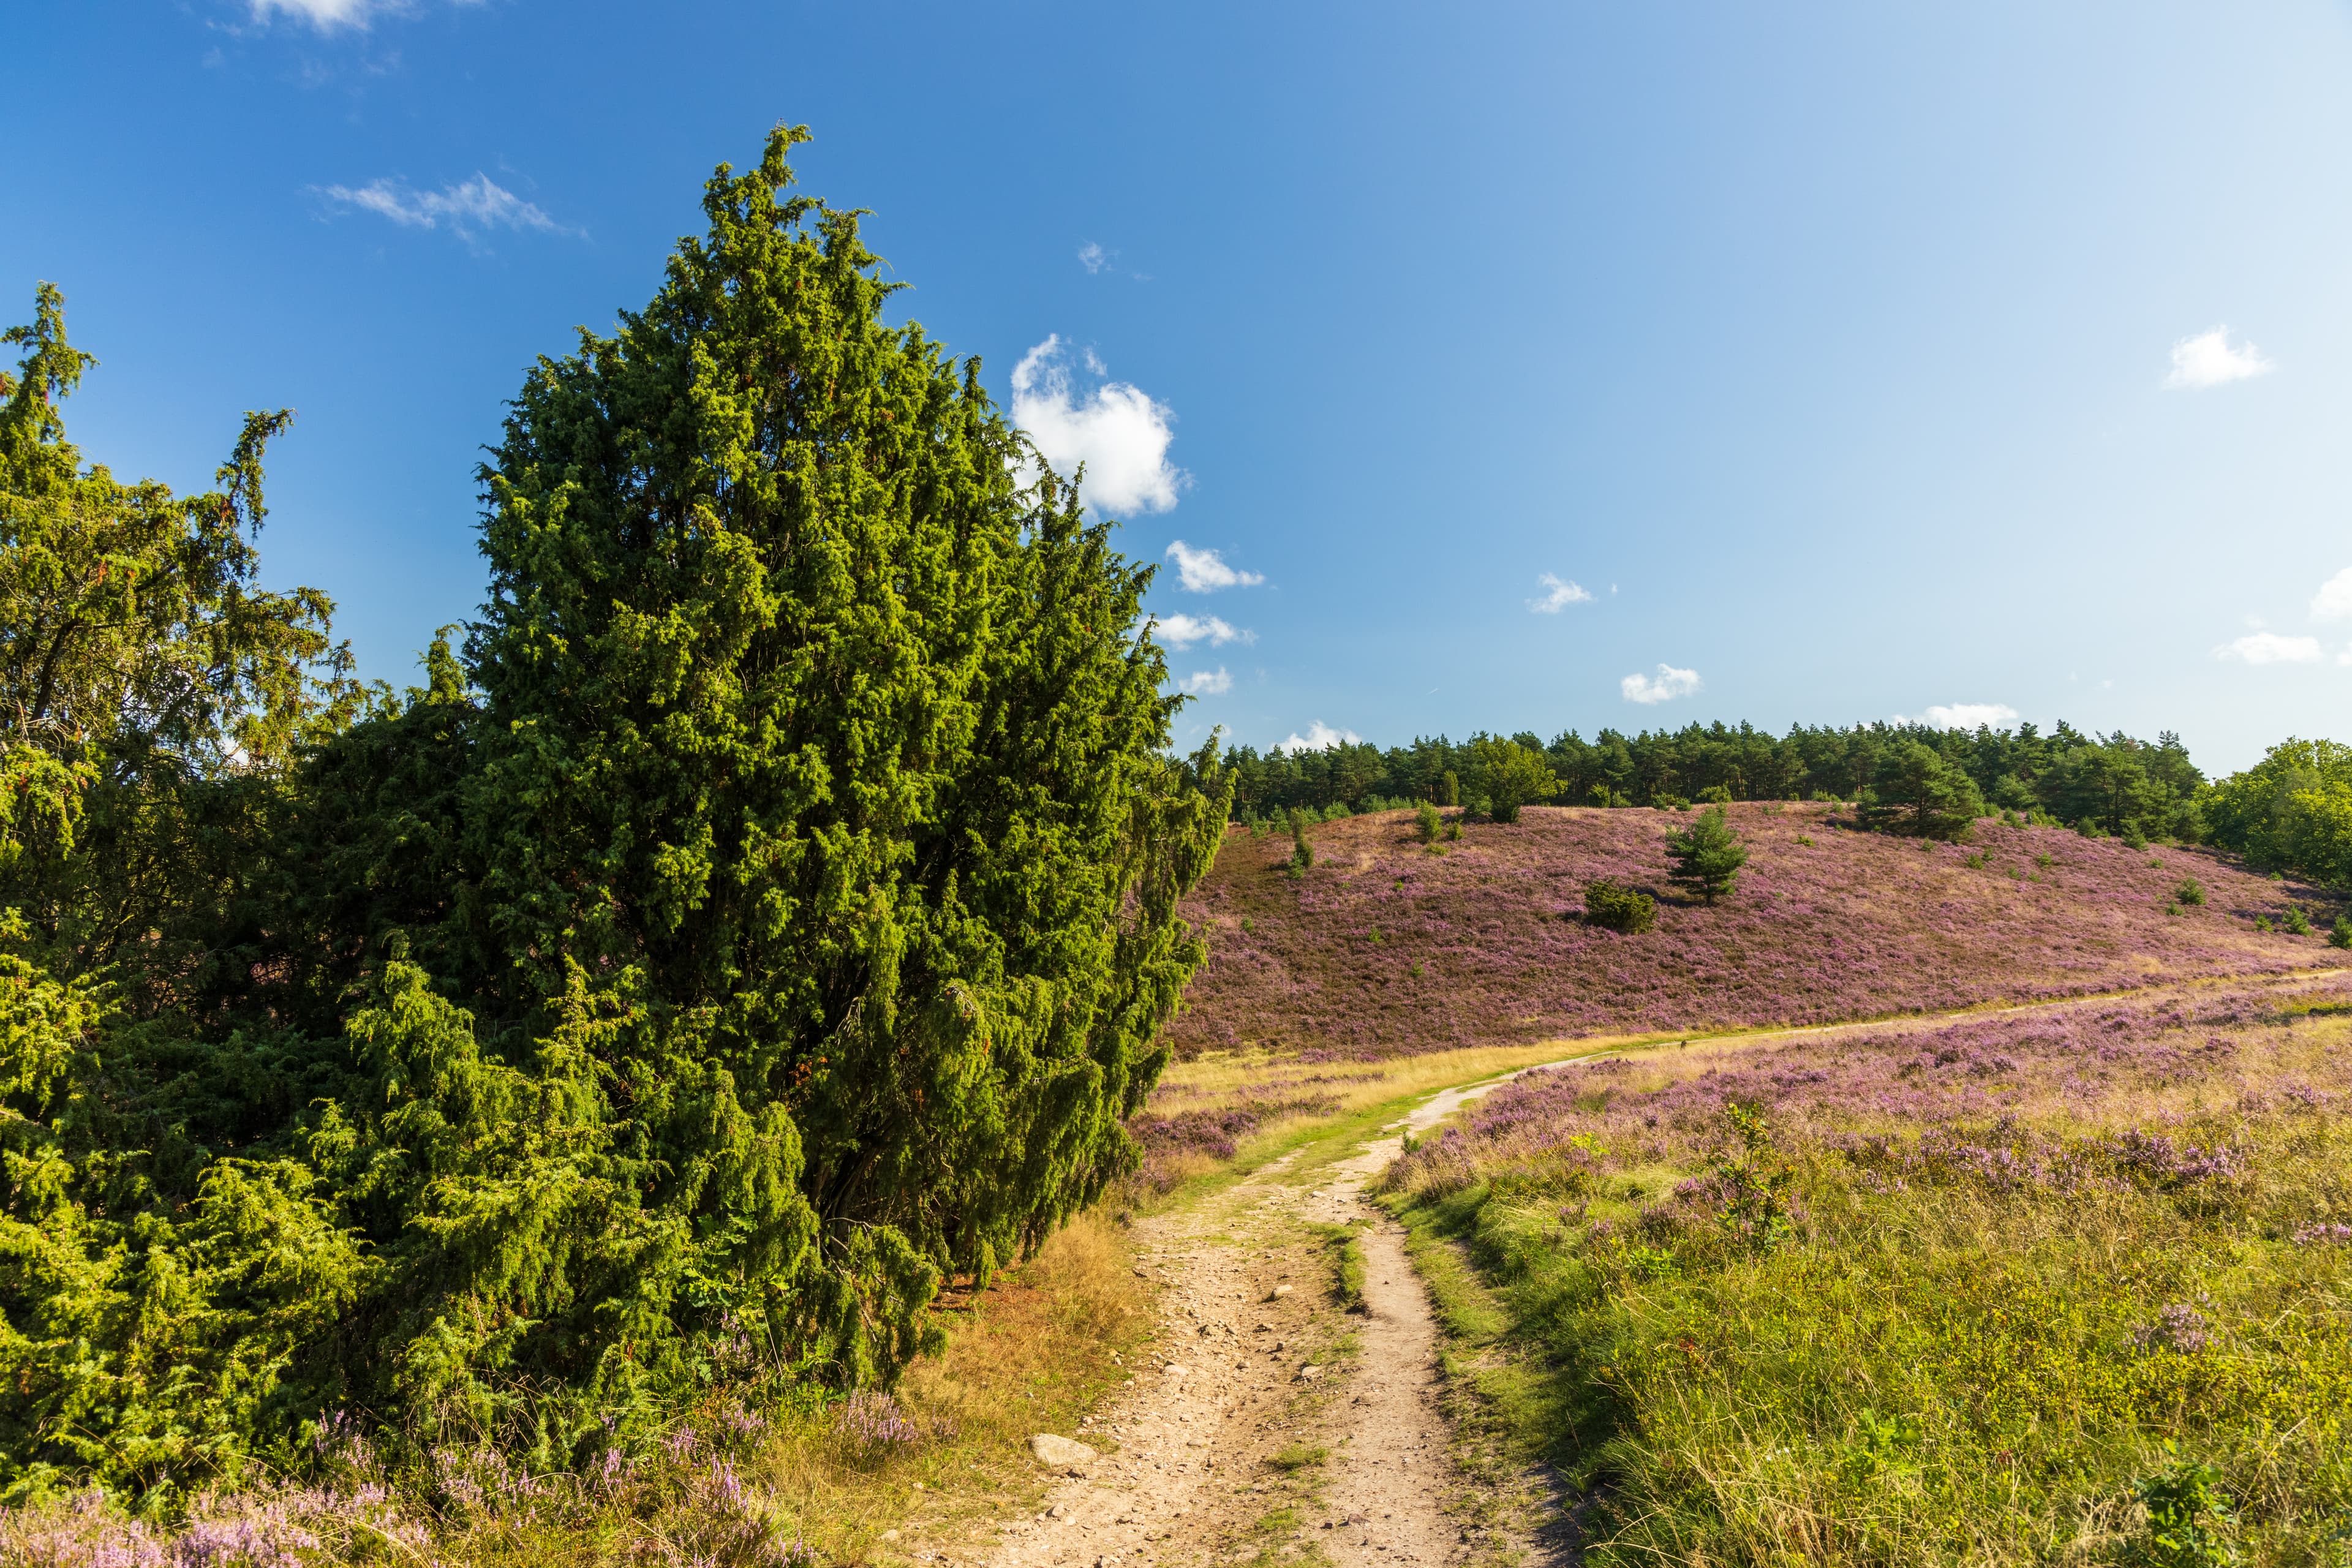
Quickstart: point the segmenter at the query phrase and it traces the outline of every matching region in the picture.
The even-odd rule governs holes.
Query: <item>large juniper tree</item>
[[[724,1245],[697,1268],[740,1278],[701,1291],[762,1316],[778,1340],[864,1378],[902,1362],[941,1270],[987,1273],[1092,1197],[1130,1158],[1122,1126],[1162,1065],[1150,1041],[1201,954],[1173,911],[1219,842],[1224,798],[1168,763],[1163,658],[1136,630],[1148,573],[1127,564],[1052,477],[1022,489],[1024,445],[989,405],[974,363],[952,364],[918,327],[891,328],[856,216],[791,194],[787,153],[803,132],[778,131],[758,168],[711,181],[707,237],[682,244],[649,308],[530,375],[487,473],[492,597],[469,647],[486,725],[470,803],[489,942],[517,967],[501,1023],[537,1037],[583,987],[615,1012],[606,1065],[645,1155],[665,1172],[642,1195]]]

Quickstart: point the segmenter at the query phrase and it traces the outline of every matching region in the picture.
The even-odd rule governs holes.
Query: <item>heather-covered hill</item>
[[[1556,1036],[1836,1020],[2080,994],[2168,979],[2273,973],[2335,960],[2324,939],[2256,931],[2252,921],[2299,904],[2323,931],[2336,910],[2316,889],[2253,874],[2214,850],[2129,847],[2063,830],[1979,823],[1973,843],[1954,846],[1856,831],[1822,805],[1738,804],[1728,815],[1752,852],[1736,893],[1712,908],[1679,898],[1665,879],[1664,838],[1692,816],[1652,809],[1528,808],[1516,826],[1466,822],[1460,841],[1423,847],[1406,811],[1366,815],[1309,827],[1316,865],[1297,880],[1288,874],[1289,837],[1234,831],[1185,911],[1208,940],[1211,959],[1193,981],[1171,1035],[1180,1054],[1252,1044],[1369,1058]],[[1623,879],[1659,897],[1657,929],[1625,937],[1582,921],[1581,887],[1599,876]],[[2191,877],[2206,890],[2203,906],[2175,906],[2174,890]]]

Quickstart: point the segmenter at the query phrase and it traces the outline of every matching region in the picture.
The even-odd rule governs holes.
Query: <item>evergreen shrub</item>
[[[1590,924],[1627,934],[1638,934],[1654,929],[1657,910],[1654,898],[1610,879],[1589,880],[1583,890],[1585,918]]]

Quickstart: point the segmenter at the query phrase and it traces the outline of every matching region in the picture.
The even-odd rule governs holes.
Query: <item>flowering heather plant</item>
[[[858,1390],[845,1396],[835,1409],[832,1430],[851,1452],[869,1461],[913,1447],[920,1439],[920,1432],[889,1394]]]
[[[2340,1115],[2352,1074],[2352,982],[2311,979],[2205,988],[1934,1023],[1872,1024],[1773,1039],[1664,1047],[1525,1074],[1395,1161],[1382,1181],[1411,1217],[1469,1241],[1540,1363],[1558,1367],[1559,1426],[1537,1435],[1597,1489],[1588,1516],[1587,1563],[1776,1562],[1800,1539],[1811,1562],[2029,1562],[2083,1532],[2173,1438],[2240,1499],[2233,1536],[2251,1563],[2315,1563],[2305,1548],[2352,1500],[2352,1121]],[[2123,1519],[2105,1561],[2151,1561],[2152,1541]]]
[[[1168,1034],[1180,1054],[1258,1044],[1364,1058],[1549,1037],[1783,1024],[1803,1025],[2088,994],[2172,979],[2272,976],[2328,962],[2324,938],[2254,933],[2250,918],[2328,901],[2319,890],[2252,875],[2218,851],[2168,848],[2152,855],[2059,829],[1980,823],[1969,849],[1850,830],[1819,808],[1738,805],[1728,815],[1750,852],[1738,891],[1712,906],[1671,896],[1664,839],[1683,820],[1671,812],[1528,807],[1516,827],[1475,826],[1444,857],[1430,856],[1405,812],[1361,816],[1312,828],[1318,866],[1294,882],[1272,844],[1236,837],[1183,909],[1211,950]],[[1604,880],[1658,898],[1656,930],[1622,937],[1577,920],[1588,884]],[[2165,914],[2185,877],[2197,882],[2205,905]]]
[[[194,1496],[177,1524],[164,1524],[128,1515],[110,1504],[96,1488],[43,1503],[0,1509],[0,1562],[32,1568],[299,1568],[321,1553],[331,1556],[387,1546],[428,1562],[434,1537],[425,1523],[404,1515],[381,1485],[368,1484],[344,1490],[278,1485],[234,1493],[210,1490]]]

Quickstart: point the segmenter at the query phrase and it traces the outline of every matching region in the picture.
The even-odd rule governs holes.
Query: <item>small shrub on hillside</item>
[[[1732,1102],[1725,1105],[1725,1119],[1740,1147],[1739,1156],[1718,1158],[1713,1171],[1724,1197],[1717,1217],[1723,1229],[1751,1252],[1765,1252],[1779,1247],[1794,1234],[1797,1216],[1789,1191],[1794,1178],[1793,1166],[1775,1154],[1766,1121],[1757,1109]]]
[[[1307,822],[1306,815],[1294,807],[1289,814],[1289,824],[1294,840],[1294,851],[1288,866],[1294,876],[1301,875],[1312,866],[1314,858],[1311,845],[1305,832]]]
[[[1704,805],[1727,805],[1732,803],[1734,797],[1727,785],[1719,784],[1702,789],[1696,797],[1696,803]]]
[[[1449,842],[1459,841],[1463,836],[1462,823],[1459,817],[1447,820],[1444,836],[1444,839]]]
[[[2313,929],[2307,917],[2299,908],[2290,905],[2282,922],[2285,931],[2297,936],[2307,936],[2313,934]]]
[[[2339,915],[2334,922],[2328,940],[2330,946],[2339,949],[2352,949],[2352,917]]]
[[[2252,922],[2253,929],[2258,931],[2267,933],[2273,931],[2274,928],[2272,921],[2266,916],[2256,916]]]
[[[2135,851],[2145,850],[2147,846],[2147,840],[2137,821],[2126,821],[2121,837],[2126,847]]]
[[[1424,801],[1416,808],[1416,828],[1420,842],[1426,844],[1435,843],[1443,826],[1441,815],[1433,804]]]
[[[1739,871],[1749,855],[1728,825],[1726,811],[1719,805],[1702,813],[1688,829],[1667,837],[1666,853],[1672,864],[1669,879],[1712,902],[1735,889]]]
[[[1587,882],[1584,890],[1585,919],[1591,924],[1629,935],[1651,931],[1655,924],[1655,901],[1651,896],[1606,878]]]

